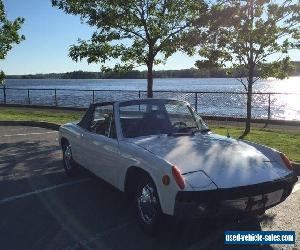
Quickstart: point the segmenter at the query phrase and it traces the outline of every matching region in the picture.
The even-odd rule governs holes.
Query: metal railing
[[[147,92],[140,90],[133,91],[129,90],[102,90],[62,89],[54,89],[50,88],[38,89],[5,88],[0,88],[0,103],[5,104],[40,105],[45,106],[68,107],[88,107],[90,103],[117,100],[123,100],[143,98],[147,98]],[[202,115],[211,116],[231,117],[244,118],[246,115],[246,107],[247,95],[245,92],[197,91],[153,91],[154,98],[166,98],[183,100],[187,101],[194,106],[195,110]],[[258,93],[253,93],[252,110],[253,118],[283,120],[300,120],[300,94],[286,93]]]

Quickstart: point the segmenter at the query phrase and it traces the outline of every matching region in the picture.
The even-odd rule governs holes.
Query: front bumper
[[[202,191],[179,191],[176,196],[174,214],[176,217],[193,218],[206,218],[222,216],[231,216],[233,217],[245,214],[261,214],[266,210],[284,201],[291,193],[294,185],[298,180],[297,175],[292,174],[278,180],[252,185],[231,188]]]

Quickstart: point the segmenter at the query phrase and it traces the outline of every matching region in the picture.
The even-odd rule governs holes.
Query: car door
[[[115,185],[116,181],[116,176],[118,161],[120,158],[119,147],[116,134],[115,123],[115,119],[113,111],[113,105],[96,105],[94,111],[91,123],[89,129],[85,133],[83,138],[86,149],[84,153],[86,154],[84,158],[88,160],[86,162],[88,169],[98,176],[111,184]]]

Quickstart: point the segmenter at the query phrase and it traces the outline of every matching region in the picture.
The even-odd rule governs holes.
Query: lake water
[[[77,106],[88,106],[93,100],[99,102],[108,100],[138,98],[138,90],[145,91],[147,84],[146,79],[114,79],[88,80],[84,79],[74,80],[49,79],[41,80],[6,80],[6,88],[31,89],[29,93],[24,90],[7,90],[7,97],[8,103],[26,103],[42,105]],[[270,115],[272,119],[300,120],[300,77],[292,77],[285,80],[276,80],[274,79],[259,81],[254,85],[254,91],[262,93],[270,92],[273,93],[281,93],[270,95],[271,111]],[[195,106],[200,114],[207,115],[245,117],[246,96],[239,94],[221,94],[209,93],[196,95],[193,93],[174,93],[164,92],[162,93],[156,93],[154,97],[183,99]],[[227,78],[174,78],[170,79],[154,79],[154,90],[167,91],[211,91],[215,92],[224,91],[244,92],[242,84],[235,79]],[[269,106],[269,95],[254,95],[253,106],[253,116],[257,118],[267,118]],[[80,90],[97,90],[92,97],[92,92],[86,91],[72,91],[73,89]],[[3,96],[0,89],[0,103],[3,102]],[[58,89],[55,95],[54,91],[45,89]],[[147,93],[143,92],[140,97],[144,97]]]
[[[16,88],[56,88],[79,89],[117,90],[146,90],[147,83],[146,79],[102,79],[92,80],[80,79],[72,80],[52,79],[34,80],[31,79],[27,80],[6,80],[6,86]],[[191,91],[244,91],[242,84],[235,79],[229,78],[172,78],[168,79],[154,79],[154,90],[168,90]],[[254,85],[254,90],[259,92],[294,93],[300,94],[300,77],[293,77],[283,80],[278,80],[274,79],[259,81]]]

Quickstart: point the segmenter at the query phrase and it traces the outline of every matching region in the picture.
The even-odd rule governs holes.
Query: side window
[[[114,120],[113,111],[113,107],[112,105],[108,105],[106,106],[96,106],[94,111],[93,118],[90,125],[90,131],[94,133],[102,135],[113,138],[116,138],[115,124]]]

